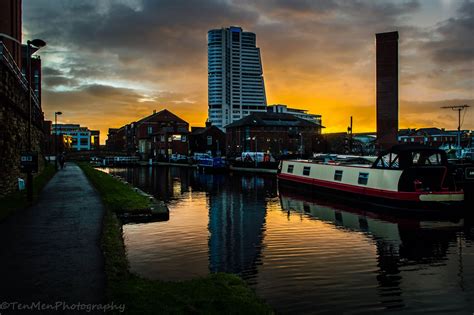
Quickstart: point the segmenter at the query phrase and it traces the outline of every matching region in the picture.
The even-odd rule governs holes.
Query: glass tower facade
[[[208,43],[208,120],[214,125],[222,129],[227,125],[254,112],[265,112],[267,107],[260,51],[256,44],[256,34],[249,32],[243,32],[241,27],[233,27],[210,30],[207,37]]]

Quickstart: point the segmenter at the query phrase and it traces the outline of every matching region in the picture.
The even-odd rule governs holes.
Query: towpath
[[[69,162],[66,168],[58,171],[41,193],[39,200],[34,206],[16,213],[0,224],[0,302],[21,303],[41,302],[47,304],[63,303],[68,304],[98,304],[104,302],[105,278],[103,256],[100,247],[100,241],[104,208],[98,194],[93,188],[80,168]],[[7,314],[14,313],[11,304],[8,310],[4,308],[0,313]]]

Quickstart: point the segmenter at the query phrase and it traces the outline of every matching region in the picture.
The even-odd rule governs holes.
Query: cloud
[[[469,1],[465,1],[458,10],[458,16],[451,18],[436,25],[434,32],[435,39],[425,43],[423,47],[430,55],[437,64],[448,65],[458,64],[473,67],[474,65],[474,43],[472,34],[474,27],[474,2]]]
[[[473,98],[473,42],[470,35],[473,28],[473,2],[468,1],[453,3],[459,7],[455,14],[427,25],[418,23],[428,8],[436,6],[431,1],[306,0],[230,1],[212,0],[190,1],[154,0],[58,0],[24,1],[24,26],[27,38],[39,37],[47,41],[49,45],[40,52],[43,59],[44,96],[43,105],[47,114],[60,109],[84,125],[111,127],[137,119],[155,109],[166,107],[194,124],[203,125],[207,114],[207,55],[206,34],[209,29],[238,25],[257,34],[257,44],[261,49],[268,103],[283,103],[323,114],[324,123],[329,131],[345,130],[349,115],[357,116],[360,126],[367,130],[375,127],[375,33],[396,30],[400,32],[400,98],[407,100],[414,109],[422,111],[436,111],[431,107],[426,107],[426,102]]]

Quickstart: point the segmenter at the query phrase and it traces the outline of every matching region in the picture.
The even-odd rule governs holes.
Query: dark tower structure
[[[8,35],[14,38],[20,42],[22,41],[22,0],[0,0],[0,33]],[[21,67],[21,45],[10,39],[0,36],[0,41],[2,41],[14,59],[20,69]]]
[[[398,142],[397,136],[398,130],[398,37],[398,32],[388,32],[386,33],[380,33],[376,34],[376,97],[377,119],[377,142],[379,150],[387,149]]]

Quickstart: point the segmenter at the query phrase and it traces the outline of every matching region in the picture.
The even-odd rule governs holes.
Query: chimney
[[[210,128],[212,126],[212,122],[208,120],[208,122],[207,120],[205,124],[206,128]]]
[[[398,121],[398,38],[399,40],[398,32],[394,32],[380,33],[376,34],[376,103],[377,117],[376,121],[377,125],[377,142],[379,150],[386,150],[397,143]]]
[[[154,109],[153,112],[153,114],[156,114],[156,109]]]

